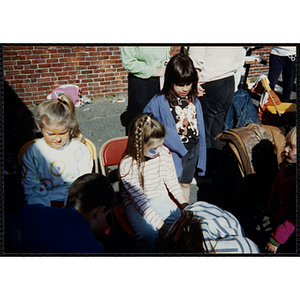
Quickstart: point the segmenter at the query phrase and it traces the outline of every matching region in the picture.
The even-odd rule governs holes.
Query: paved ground
[[[119,103],[117,102],[113,102],[114,98],[98,98],[90,103],[80,108],[76,108],[76,115],[79,123],[79,127],[85,137],[91,140],[95,145],[99,154],[100,149],[105,142],[110,139],[113,138],[125,136],[125,129],[122,125],[120,120],[120,116],[126,109],[127,105],[127,101]],[[195,202],[197,198],[197,193],[198,189],[197,186],[192,186],[191,191],[191,195],[190,202],[191,204]]]
[[[79,124],[80,129],[85,137],[86,137],[93,141],[98,151],[106,141],[112,138],[125,136],[125,129],[122,125],[120,119],[121,113],[125,111],[127,106],[127,102],[119,103],[116,102],[112,103],[110,102],[114,99],[108,98],[99,98],[80,108],[76,108],[76,114]]]

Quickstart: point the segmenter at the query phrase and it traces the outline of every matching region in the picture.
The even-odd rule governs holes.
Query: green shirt
[[[166,61],[170,60],[170,47],[120,47],[122,63],[124,69],[129,72],[140,78],[146,79],[152,77],[156,77],[156,70],[163,67]]]

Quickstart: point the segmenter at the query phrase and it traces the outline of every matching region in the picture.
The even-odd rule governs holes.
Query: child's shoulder
[[[123,166],[128,164],[129,163],[135,162],[135,160],[130,156],[129,155],[125,156],[124,158],[122,158],[120,162],[120,166]]]
[[[38,139],[34,140],[34,141],[27,149],[27,151],[31,151],[35,149],[40,149],[44,148],[48,146],[44,139],[45,138],[42,138]]]
[[[171,154],[171,150],[165,145],[163,143],[162,147],[162,151],[161,152],[165,154]]]

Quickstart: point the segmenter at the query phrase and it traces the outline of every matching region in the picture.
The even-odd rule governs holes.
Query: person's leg
[[[183,168],[182,173],[178,180],[182,188],[186,201],[189,202],[190,194],[190,184],[192,181],[195,174],[197,164],[199,156],[199,146],[197,143],[192,149],[188,150],[188,152],[181,160],[182,166]]]
[[[211,134],[211,144],[213,149],[223,150],[219,143],[218,139],[215,139],[217,135],[223,131],[224,122],[226,114],[232,102],[234,94],[234,76],[232,76],[227,78],[216,81],[216,89],[214,95],[214,99],[217,103],[215,109],[216,113],[212,121],[210,136]]]
[[[138,253],[153,253],[155,250],[155,246],[157,241],[159,237],[159,233],[137,210],[133,204],[130,204],[125,207],[125,213],[133,231],[135,234],[135,241]]]
[[[213,84],[209,83],[206,83],[201,86],[205,89],[205,93],[202,98],[201,96],[199,99],[201,103],[203,114],[204,124],[205,130],[206,146],[207,148],[211,148],[211,139],[210,134],[212,122],[216,112],[215,111],[215,106],[213,102],[214,102],[212,97],[213,95]]]
[[[271,89],[274,91],[274,88],[278,81],[278,79],[284,67],[284,58],[277,55],[270,54],[269,61],[269,67],[268,78],[270,82],[269,84]]]
[[[184,183],[180,183],[184,196],[187,202],[189,202],[190,194],[190,184]]]
[[[232,101],[234,93],[234,76],[232,76],[227,78],[206,83],[202,86],[205,90],[206,94],[202,97],[200,99],[203,111],[204,123],[205,127],[206,139],[206,144],[207,148],[215,148],[220,149],[220,146],[218,142],[215,138],[218,133],[222,131],[225,117],[227,111]]]
[[[288,102],[290,101],[290,97],[293,87],[294,82],[296,77],[296,58],[297,57],[294,56],[290,57],[285,57],[285,63],[284,68],[282,72],[283,88],[281,99],[282,102]]]

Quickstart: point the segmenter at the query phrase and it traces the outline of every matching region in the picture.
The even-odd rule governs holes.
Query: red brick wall
[[[261,58],[267,61],[267,63],[266,65],[260,64],[252,64],[250,67],[249,72],[248,79],[255,79],[259,76],[263,74],[267,76],[268,75],[269,65],[269,55],[271,48],[271,46],[266,46],[262,48],[257,50],[252,51],[252,55],[258,54],[262,57]]]
[[[118,94],[127,94],[127,72],[123,69],[119,50],[119,46],[58,46],[49,45],[31,46],[21,45],[19,46],[3,46],[3,60],[4,78],[8,84],[26,105],[35,104],[44,101],[46,97],[52,90],[61,85],[66,84],[76,84],[82,88],[82,94],[90,98],[108,96]],[[248,78],[258,76],[263,73],[267,74],[268,66],[258,65],[251,66]],[[270,46],[253,52],[254,53],[268,54]],[[180,52],[180,46],[175,46],[171,48],[171,56]]]
[[[61,85],[68,84],[75,84],[82,88],[82,94],[90,98],[100,96],[110,95],[127,92],[127,72],[122,68],[119,47],[75,46],[5,46],[3,50],[4,70],[4,78],[10,86],[18,95],[26,105],[41,102],[50,94],[53,89]]]

